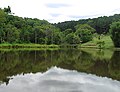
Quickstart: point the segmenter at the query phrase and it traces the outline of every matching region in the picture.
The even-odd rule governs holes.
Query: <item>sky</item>
[[[10,6],[13,13],[18,16],[20,17],[37,18],[43,20],[43,19],[49,21],[51,23],[56,23],[66,21],[75,20],[91,18],[94,18],[102,16],[108,16],[116,14],[120,14],[120,0],[0,0],[0,8],[4,8],[5,7]]]

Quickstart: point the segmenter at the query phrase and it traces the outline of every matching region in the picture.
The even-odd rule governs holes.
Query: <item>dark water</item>
[[[3,50],[0,51],[0,92],[106,92],[120,92],[120,51],[104,50],[98,50],[86,49],[82,50],[74,49],[68,49],[64,50],[8,50],[5,51]]]

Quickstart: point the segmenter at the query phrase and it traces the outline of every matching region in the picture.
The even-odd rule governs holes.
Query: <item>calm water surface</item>
[[[0,50],[0,92],[120,92],[120,51],[116,51],[108,50],[104,51],[100,50],[85,49],[81,50],[73,49],[68,49],[64,50]]]

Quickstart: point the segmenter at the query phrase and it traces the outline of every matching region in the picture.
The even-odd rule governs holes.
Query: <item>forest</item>
[[[78,24],[87,24],[94,28],[95,29],[97,33],[101,34],[105,34],[109,32],[110,27],[110,23],[111,24],[114,22],[120,21],[120,14],[116,14],[112,16],[104,16],[96,18],[92,18],[91,20],[91,18],[87,19],[81,19],[77,21],[67,21],[63,22],[59,23],[61,22],[54,24],[54,25],[59,28],[60,28],[61,31],[63,31],[69,28],[75,31],[75,26]]]
[[[106,16],[90,19],[81,19],[77,21],[67,21],[59,23],[49,23],[49,22],[45,20],[41,20],[36,18],[24,18],[16,16],[12,13],[10,6],[6,7],[8,8],[1,9],[0,7],[0,44],[8,43],[11,44],[16,44],[14,43],[22,44],[26,44],[30,43],[37,44],[46,44],[48,45],[53,44],[57,45],[66,44],[79,44],[88,42],[92,40],[94,36],[94,34],[97,34],[98,36],[99,41],[100,39],[100,35],[107,35],[111,36],[112,39],[115,46],[116,47],[120,47],[120,40],[119,42],[120,34],[120,26],[119,28],[120,22],[120,14],[116,14],[112,16]],[[102,43],[101,41],[100,44]]]

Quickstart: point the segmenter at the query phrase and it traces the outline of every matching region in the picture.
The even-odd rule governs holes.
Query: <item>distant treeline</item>
[[[59,28],[60,28],[61,31],[63,31],[69,28],[75,31],[75,26],[78,24],[88,24],[95,29],[97,33],[101,34],[102,32],[102,34],[105,33],[109,32],[110,27],[110,23],[111,24],[114,22],[120,21],[120,14],[116,14],[112,16],[106,16],[90,19],[91,18],[87,19],[81,19],[77,21],[69,21],[61,22],[53,24],[54,25]]]

